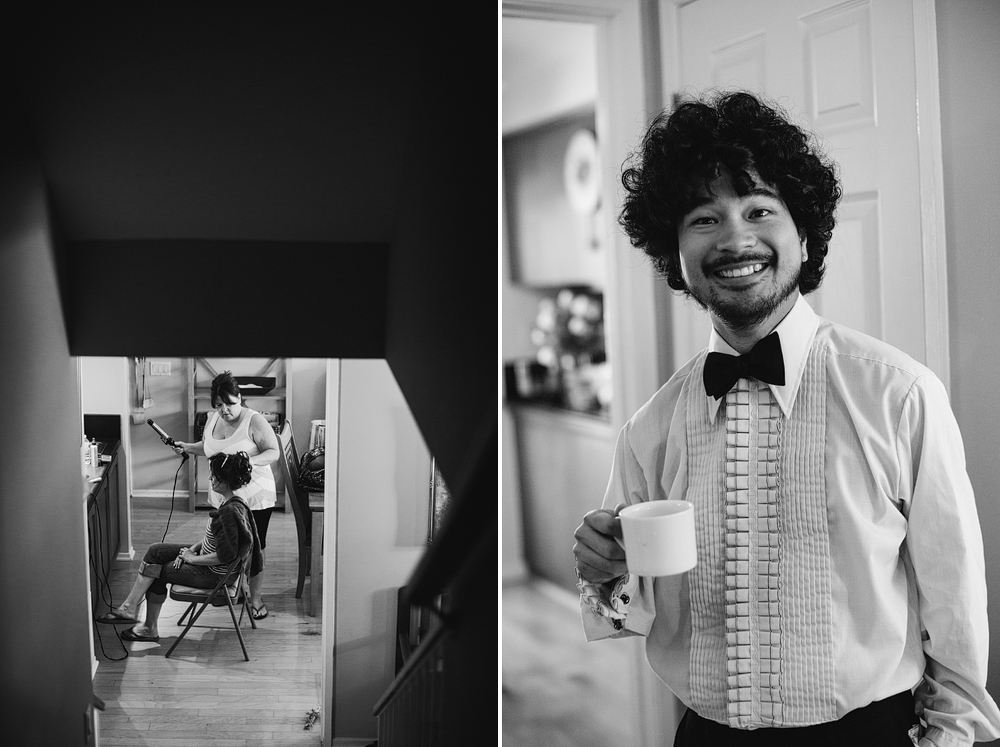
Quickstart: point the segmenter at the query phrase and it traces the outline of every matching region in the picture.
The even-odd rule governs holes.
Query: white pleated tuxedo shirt
[[[778,327],[786,374],[782,387],[745,378],[721,401],[705,394],[702,376],[707,352],[737,353],[713,330],[708,348],[682,368],[628,421],[619,436],[604,507],[661,499],[682,499],[694,502],[698,563],[692,571],[672,578],[624,578],[600,589],[604,602],[594,605],[594,587],[581,584],[583,621],[588,640],[644,634],[649,665],[681,701],[703,717],[738,728],[806,726],[830,721],[879,700],[913,688],[928,740],[941,747],[1000,737],[1000,711],[985,689],[988,653],[986,594],[982,538],[961,437],[942,384],[929,369],[889,345],[818,317],[802,297]]]

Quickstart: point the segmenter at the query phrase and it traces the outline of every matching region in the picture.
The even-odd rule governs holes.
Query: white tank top
[[[261,452],[249,434],[250,421],[255,412],[244,406],[233,434],[224,440],[213,437],[214,428],[220,418],[217,412],[210,413],[205,426],[203,440],[204,450],[207,458],[219,453],[233,454],[243,450],[250,458],[257,455]],[[240,490],[240,495],[252,510],[260,510],[276,505],[276,487],[271,465],[252,465],[251,483]],[[213,507],[219,507],[223,502],[223,497],[209,488],[208,500]]]

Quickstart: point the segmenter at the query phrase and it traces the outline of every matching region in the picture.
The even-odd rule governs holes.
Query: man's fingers
[[[614,540],[605,540],[600,548],[596,549],[581,541],[577,541],[573,549],[578,568],[585,579],[592,582],[601,583],[617,578],[627,572],[627,567],[624,560],[624,553]]]
[[[579,526],[573,535],[578,544],[574,548],[575,553],[577,546],[587,549],[595,555],[611,560],[622,560],[625,556],[624,552],[615,540],[612,528],[602,524],[600,528],[595,528],[586,517],[584,523]],[[601,529],[609,529],[606,533]],[[620,537],[620,526],[618,528]]]
[[[580,574],[587,582],[597,584],[607,583],[613,580],[623,574],[613,575],[595,568],[584,563],[578,563],[577,567]]]
[[[624,550],[615,539],[622,537],[621,522],[615,515],[626,505],[621,504],[613,510],[605,509],[598,509],[588,512],[574,533],[575,541],[573,550],[579,572],[583,578],[592,583],[605,583],[622,576],[627,572]]]
[[[610,571],[610,564],[616,561],[597,552],[582,542],[577,542],[574,546],[573,550],[578,564],[585,564],[593,568],[606,572]]]
[[[616,518],[616,514],[625,504],[616,507],[614,512],[607,509],[599,509],[588,512],[584,517],[584,521],[582,526],[588,526],[598,533],[610,537],[622,537],[620,520]]]
[[[577,561],[577,568],[581,576],[586,580],[592,583],[605,583],[610,582],[622,576],[628,571],[623,561],[617,561],[609,562],[604,559],[596,558],[594,563],[587,562],[587,560],[578,556]]]

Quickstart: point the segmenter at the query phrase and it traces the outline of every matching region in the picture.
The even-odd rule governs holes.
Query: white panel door
[[[747,88],[764,94],[784,107],[799,124],[819,134],[828,154],[839,164],[844,195],[828,257],[826,278],[820,289],[806,298],[820,314],[886,341],[933,367],[946,380],[947,342],[938,326],[941,312],[935,300],[945,293],[942,257],[927,255],[921,209],[929,188],[921,183],[921,155],[918,126],[917,91],[931,87],[936,95],[936,80],[918,80],[919,61],[929,50],[915,48],[914,7],[920,4],[909,0],[850,0],[838,3],[825,0],[698,0],[678,9],[677,28],[679,92],[682,97],[713,88]],[[688,301],[675,304],[678,367],[707,342],[708,322]]]

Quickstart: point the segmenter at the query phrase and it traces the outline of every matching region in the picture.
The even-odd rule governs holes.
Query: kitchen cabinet
[[[121,534],[119,510],[125,478],[125,460],[121,444],[117,442],[111,449],[111,461],[104,464],[99,481],[91,484],[93,488],[87,499],[87,519],[89,542],[91,591],[95,614],[101,614],[105,609],[110,593],[107,583],[109,573],[118,553]]]
[[[601,506],[611,470],[617,434],[610,422],[600,417],[534,404],[511,404],[516,434],[522,504],[524,555],[530,572],[576,594],[575,562],[572,551],[574,532],[587,512]]]

